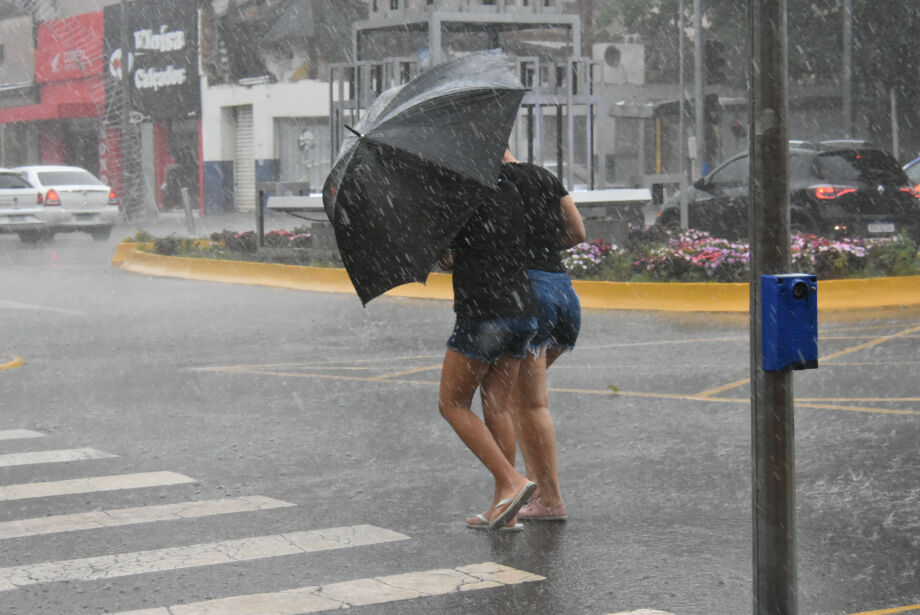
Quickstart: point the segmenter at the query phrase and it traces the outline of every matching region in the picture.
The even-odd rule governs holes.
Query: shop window
[[[398,10],[399,6],[399,0],[390,0],[390,9],[393,10]]]
[[[280,182],[309,182],[312,193],[320,191],[331,167],[330,154],[331,145],[328,118],[324,117],[305,117],[301,118],[276,118],[280,165]]]

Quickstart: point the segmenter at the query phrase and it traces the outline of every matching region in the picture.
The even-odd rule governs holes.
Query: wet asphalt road
[[[0,454],[91,447],[116,457],[0,467],[1,487],[97,476],[168,471],[195,479],[187,484],[0,501],[0,522],[79,512],[257,495],[295,504],[275,509],[0,540],[0,612],[22,614],[118,612],[493,561],[546,579],[516,585],[353,608],[355,613],[600,614],[649,609],[684,615],[751,613],[750,409],[747,385],[747,317],[586,311],[580,346],[550,371],[551,401],[557,425],[560,467],[570,518],[566,524],[529,525],[523,534],[492,535],[463,528],[463,516],[481,511],[491,497],[488,475],[436,412],[438,369],[453,319],[449,303],[383,298],[363,309],[356,297],[137,276],[108,266],[119,232],[100,244],[82,235],[59,236],[53,244],[27,248],[11,236],[0,236],[0,365],[16,355],[26,360],[23,367],[0,371],[0,430],[32,429],[46,438],[0,440]],[[799,613],[811,614],[920,612],[920,381],[920,310],[823,316],[821,324],[821,369],[795,375]],[[3,590],[5,568],[359,524],[368,524],[405,534],[408,540],[333,551],[274,557],[91,580],[59,580]]]

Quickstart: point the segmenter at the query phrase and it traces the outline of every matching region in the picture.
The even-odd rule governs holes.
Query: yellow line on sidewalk
[[[0,371],[8,370],[17,368],[23,366],[25,362],[23,359],[17,356],[14,356],[13,359],[5,363],[0,364]]]
[[[898,607],[880,610],[868,611],[850,614],[851,615],[890,615],[920,610],[920,604],[916,604],[910,606]]]

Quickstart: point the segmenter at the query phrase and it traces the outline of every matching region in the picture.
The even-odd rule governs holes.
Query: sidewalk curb
[[[344,269],[298,266],[198,258],[170,257],[137,251],[137,245],[119,245],[111,265],[139,274],[323,292],[354,293],[354,289]],[[584,308],[681,312],[749,312],[749,285],[745,283],[653,283],[607,282],[576,280],[573,284]],[[819,281],[819,310],[828,311],[920,306],[920,276],[896,277]],[[453,300],[450,274],[431,273],[426,284],[413,283],[401,286],[385,293],[390,296],[444,300]]]
[[[15,368],[22,367],[25,363],[23,359],[17,356],[13,356],[12,360],[4,363],[0,363],[0,371],[15,369]]]

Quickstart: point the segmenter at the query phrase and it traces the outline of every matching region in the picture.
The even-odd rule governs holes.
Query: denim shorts
[[[581,308],[579,299],[567,273],[554,273],[538,270],[527,270],[539,305],[538,328],[537,333],[531,341],[529,350],[537,355],[549,346],[563,351],[572,349],[575,345],[581,327]]]
[[[475,360],[494,364],[506,354],[518,359],[525,358],[531,339],[537,331],[537,317],[526,317],[475,321],[457,321],[447,344],[448,348]]]

